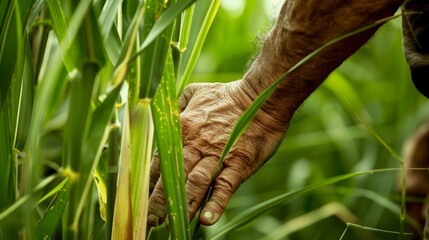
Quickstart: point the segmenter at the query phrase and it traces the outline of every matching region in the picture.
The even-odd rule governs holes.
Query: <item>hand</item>
[[[222,150],[236,121],[257,95],[301,59],[319,47],[331,40],[393,14],[403,0],[366,1],[286,1],[283,6],[277,23],[267,36],[262,49],[243,80],[227,84],[201,84],[189,86],[179,101],[182,112],[181,117],[183,138],[187,197],[189,214],[192,219],[201,204],[208,189],[212,186],[213,190],[199,218],[202,224],[209,225],[217,222],[232,195],[243,181],[247,179],[258,170],[267,159],[274,153],[283,137],[294,112],[305,99],[312,93],[333,70],[367,41],[377,28],[372,29],[342,41],[326,49],[288,76],[276,90],[259,112],[249,127],[227,156],[218,175],[214,176]],[[148,224],[155,225],[162,221],[166,214],[158,161],[155,156],[151,171],[151,193],[149,204]]]
[[[178,103],[182,111],[181,116],[184,152],[184,164],[186,179],[186,191],[189,215],[191,220],[202,203],[204,196],[211,185],[213,190],[207,203],[201,213],[199,219],[202,224],[209,225],[216,223],[226,207],[231,197],[241,183],[253,175],[276,150],[283,137],[289,121],[277,120],[261,110],[257,115],[246,131],[231,150],[223,162],[219,174],[215,176],[217,165],[225,144],[236,122],[240,116],[252,102],[252,98],[247,95],[240,81],[226,84],[193,84],[186,88]],[[153,225],[159,224],[165,218],[166,210],[162,183],[160,177],[158,158],[155,158],[151,168],[151,179],[148,224]]]

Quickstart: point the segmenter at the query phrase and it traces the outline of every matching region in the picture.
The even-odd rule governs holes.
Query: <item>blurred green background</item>
[[[386,24],[363,48],[344,63],[305,103],[297,112],[286,137],[277,153],[259,172],[241,186],[231,201],[228,208],[218,224],[210,228],[202,228],[206,232],[214,231],[242,211],[263,201],[286,192],[300,188],[323,179],[356,171],[401,167],[389,152],[355,117],[359,116],[368,125],[394,150],[401,154],[404,143],[413,133],[420,124],[428,119],[428,103],[424,97],[417,92],[409,78],[408,69],[402,53],[401,40],[401,20],[398,18]],[[399,214],[391,211],[382,200],[389,200],[397,204],[399,209],[400,198],[395,192],[399,171],[361,176],[298,198],[281,208],[277,208],[257,219],[251,224],[229,235],[224,239],[258,239],[281,230],[288,230],[290,226],[299,229],[283,239],[339,239],[346,227],[345,222],[351,221],[366,227],[399,232]],[[257,53],[262,37],[274,23],[276,14],[283,1],[234,0],[224,1],[207,38],[196,69],[192,77],[192,82],[228,82],[242,77],[253,56]],[[360,239],[364,236],[368,239],[389,239],[389,236],[361,231],[347,231],[344,239]],[[341,216],[324,217],[319,211],[314,213],[323,220],[316,221],[317,217],[303,218],[304,214],[312,212],[332,202],[340,204],[327,205]]]

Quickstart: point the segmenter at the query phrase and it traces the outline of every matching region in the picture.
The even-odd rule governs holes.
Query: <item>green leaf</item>
[[[109,36],[110,31],[116,31],[116,29],[112,29],[112,27],[114,23],[114,21],[117,16],[117,12],[123,1],[121,0],[117,1],[111,0],[107,0],[104,5],[99,18],[99,24],[101,27],[101,33],[103,37],[104,41],[106,41]]]
[[[357,219],[352,212],[348,209],[342,204],[337,202],[331,202],[317,209],[299,216],[287,221],[277,228],[272,231],[263,238],[263,240],[285,239],[293,233],[311,226],[324,219],[326,219],[332,216],[337,216],[344,222],[357,222]]]
[[[58,193],[61,190],[65,187],[68,181],[68,179],[66,179],[64,180],[54,188],[42,197],[38,202],[38,204],[42,203],[42,202]]]
[[[358,238],[363,239],[399,239],[408,240],[415,239],[413,233],[406,233],[393,231],[389,231],[380,229],[372,228],[355,224],[351,223],[347,223],[347,226],[340,238],[340,240],[346,239],[345,238],[348,232],[356,232],[358,237]],[[355,240],[356,236],[354,237],[349,236],[347,239],[351,238]]]
[[[198,58],[200,54],[206,37],[217,13],[219,7],[221,2],[220,0],[214,0],[211,4],[208,11],[203,23],[200,31],[196,40],[195,45],[192,49],[192,52],[189,59],[189,62],[187,62],[185,71],[179,83],[178,91],[178,95],[180,95],[185,87],[189,82],[190,77],[194,68],[195,68]]]
[[[107,170],[104,161],[98,161],[98,165],[93,172],[94,183],[95,182],[98,194],[99,204],[100,213],[103,220],[106,221],[107,217]]]
[[[25,50],[25,54],[23,70],[21,77],[22,79],[19,85],[12,87],[12,94],[14,94],[14,101],[16,105],[12,108],[17,112],[13,115],[16,116],[16,120],[15,129],[14,146],[16,149],[23,150],[26,141],[28,136],[29,129],[33,108],[34,93],[35,89],[34,83],[35,79],[33,70],[32,57],[30,46],[28,39],[26,39]]]
[[[31,13],[34,2],[33,0],[24,1],[10,0],[4,0],[0,5],[0,13],[3,13],[0,17],[1,22],[0,29],[0,71],[2,75],[0,82],[1,86],[0,91],[0,107],[2,107],[6,97],[7,92],[10,88],[12,80],[12,75],[15,69],[18,59],[23,57],[24,41],[23,35],[26,31],[26,23]]]
[[[168,27],[163,30],[161,34],[157,35],[156,39],[143,51],[140,57],[141,62],[140,67],[141,71],[140,82],[139,86],[140,86],[139,98],[152,98],[155,91],[162,77],[167,55],[169,49],[173,31],[173,22]],[[146,2],[145,8],[144,27],[142,31],[142,39],[145,39],[147,34],[157,20],[157,16],[164,10],[164,3],[156,0],[151,0]],[[162,17],[158,20],[159,22]]]
[[[59,0],[46,0],[47,4],[49,8],[53,23],[53,27],[61,46],[64,64],[69,72],[73,71],[77,67],[82,63],[82,59],[86,59],[93,62],[98,62],[101,66],[104,65],[104,49],[100,43],[103,43],[94,10],[89,1],[83,1],[74,9],[72,18],[68,24]]]
[[[0,227],[3,232],[0,232],[1,237],[1,234],[14,233],[11,235],[7,235],[8,239],[12,237],[17,232],[22,228],[24,223],[27,219],[22,219],[23,216],[27,216],[25,214],[28,208],[27,205],[30,205],[32,209],[36,206],[36,202],[32,200],[36,196],[50,184],[59,177],[59,174],[55,174],[44,178],[31,192],[27,194],[22,196],[10,206],[6,209],[0,212]]]
[[[65,185],[61,184],[62,186],[59,191],[52,203],[37,224],[36,228],[36,232],[37,236],[36,239],[44,239],[42,240],[54,239],[56,231],[68,202],[66,190]]]
[[[141,99],[134,108],[130,118],[131,128],[131,164],[130,179],[133,221],[133,237],[146,236],[146,232],[148,208],[149,188],[149,179],[150,162],[152,158],[153,132],[154,133],[150,103],[150,99]]]
[[[71,28],[68,28],[66,20],[61,4],[60,0],[46,0],[46,3],[49,9],[50,15],[52,19],[53,27],[54,31],[59,42],[61,44],[63,61],[66,67],[69,72],[75,68],[75,63],[80,57],[76,55],[80,52],[74,50],[74,49],[70,51],[71,46],[74,39],[77,33],[77,27],[79,26],[74,26],[74,31],[71,31]],[[72,48],[76,48],[75,46]]]
[[[254,219],[270,210],[284,205],[288,203],[292,200],[298,197],[310,192],[332,184],[362,175],[382,172],[397,171],[401,169],[379,169],[381,170],[364,171],[360,172],[356,172],[343,175],[337,176],[320,181],[298,190],[292,191],[281,195],[256,205],[246,210],[239,214],[222,227],[212,235],[208,236],[208,239],[219,239],[225,234],[239,228],[244,226],[254,220]]]
[[[185,180],[183,162],[181,127],[179,117],[179,111],[176,93],[173,60],[169,53],[163,78],[154,98],[152,105],[156,137],[158,145],[158,149],[160,160],[160,165],[166,198],[170,201],[166,201],[171,232],[173,239],[190,239],[190,232],[188,218],[186,197],[185,188]]]
[[[16,194],[16,178],[17,173],[15,169],[15,163],[13,151],[12,140],[11,124],[10,120],[12,117],[10,104],[8,97],[3,105],[8,105],[0,108],[0,151],[0,196],[2,196],[0,199],[0,211],[2,211],[14,203]],[[0,225],[0,231],[9,236],[13,238],[17,237],[15,233]]]
[[[145,39],[141,46],[139,50],[132,58],[133,59],[143,51],[147,47],[172,23],[181,12],[187,8],[192,4],[198,0],[185,0],[183,1],[179,1],[169,6],[163,13],[153,27]]]
[[[113,221],[112,231],[111,235],[113,240],[128,240],[133,239],[133,225],[131,196],[130,177],[131,151],[130,129],[129,110],[128,106],[125,106],[125,112],[123,122],[122,140],[119,166],[118,170],[118,174],[117,189],[115,199]]]

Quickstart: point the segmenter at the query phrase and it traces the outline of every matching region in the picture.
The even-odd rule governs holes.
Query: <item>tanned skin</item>
[[[184,150],[187,198],[189,215],[191,219],[200,206],[208,189],[212,186],[213,190],[199,217],[200,222],[206,226],[217,222],[233,194],[241,184],[251,176],[268,160],[277,149],[284,136],[294,113],[305,100],[324,80],[337,67],[364,44],[376,31],[377,27],[346,39],[326,49],[288,76],[264,105],[246,131],[227,156],[218,175],[211,181],[224,146],[235,123],[240,116],[259,94],[296,63],[321,46],[338,37],[374,23],[379,20],[393,15],[401,4],[401,0],[287,0],[282,7],[277,23],[267,35],[262,50],[243,78],[244,79],[225,84],[193,84],[186,88],[179,101],[181,116]],[[148,220],[149,224],[156,225],[162,222],[166,215],[166,210],[158,162],[156,157],[151,168],[151,191]]]

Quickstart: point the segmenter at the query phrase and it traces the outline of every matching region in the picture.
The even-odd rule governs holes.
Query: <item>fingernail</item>
[[[214,221],[213,220],[214,216],[212,212],[208,211],[206,211],[203,215],[203,217],[209,221],[210,223]]]

